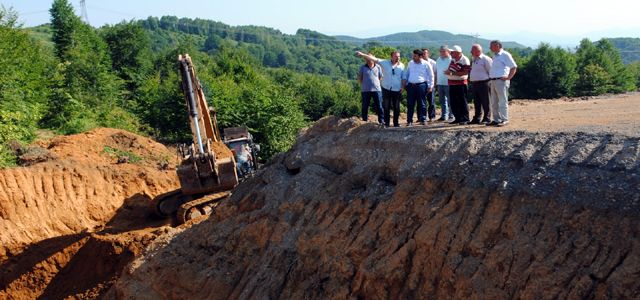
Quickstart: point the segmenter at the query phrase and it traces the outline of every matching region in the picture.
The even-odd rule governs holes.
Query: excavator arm
[[[180,189],[157,196],[152,204],[156,213],[161,216],[175,216],[178,223],[183,223],[198,216],[210,214],[219,201],[228,197],[238,183],[238,178],[235,159],[233,153],[222,141],[214,110],[210,110],[191,59],[188,54],[178,56],[178,62],[181,78],[181,85],[186,104],[188,116],[194,142],[178,147],[183,159],[177,169],[177,173],[180,183]]]
[[[237,185],[238,181],[233,154],[222,142],[215,114],[212,116],[200,83],[197,77],[195,68],[189,55],[185,54],[178,57],[182,83],[182,89],[185,97],[193,139],[193,143],[183,153],[183,161],[177,170],[183,194],[188,195],[212,193],[233,189]]]

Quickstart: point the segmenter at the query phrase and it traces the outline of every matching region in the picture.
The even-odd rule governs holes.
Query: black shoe
[[[509,121],[500,121],[502,122],[497,122],[499,123],[495,126],[501,127],[505,126],[509,124]]]
[[[480,121],[478,119],[474,119],[467,124],[480,124]]]
[[[467,121],[462,121],[457,123],[459,125],[466,125],[470,123]]]
[[[484,119],[480,122],[483,124],[487,124],[491,122],[489,119]]]
[[[493,121],[484,125],[488,126],[498,126],[499,122]]]
[[[397,124],[394,124],[393,128],[394,127],[399,127],[401,125]]]

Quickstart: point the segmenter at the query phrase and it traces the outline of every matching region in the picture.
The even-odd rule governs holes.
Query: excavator
[[[181,88],[184,94],[189,116],[189,120],[193,139],[192,143],[178,146],[178,152],[182,160],[176,171],[181,185],[179,189],[158,196],[151,202],[158,216],[175,216],[179,224],[183,223],[202,215],[209,215],[220,201],[230,196],[231,192],[239,182],[234,153],[227,146],[221,137],[217,122],[215,110],[207,104],[200,82],[197,77],[195,68],[189,55],[185,54],[178,57],[178,61],[181,78]]]

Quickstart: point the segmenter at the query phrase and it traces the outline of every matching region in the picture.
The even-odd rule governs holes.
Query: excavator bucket
[[[228,157],[216,159],[211,155],[204,155],[199,157],[195,156],[190,159],[184,160],[182,164],[177,168],[177,171],[183,194],[190,195],[212,193],[230,190],[234,188],[238,183],[238,179],[235,164],[233,157]]]

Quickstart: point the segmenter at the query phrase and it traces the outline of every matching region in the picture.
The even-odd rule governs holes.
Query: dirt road
[[[466,130],[470,129],[484,131],[511,131],[518,130],[532,132],[575,132],[620,134],[630,136],[640,136],[640,93],[629,93],[631,94],[595,97],[584,100],[579,98],[571,98],[551,100],[511,100],[509,108],[510,122],[508,126],[501,128],[476,125],[456,126],[441,122],[430,123],[426,126],[415,126],[419,128],[427,128],[437,130]],[[406,125],[406,118],[403,114],[401,118],[401,126]],[[470,118],[473,118],[473,107],[470,105]],[[371,121],[376,117],[372,116]]]

